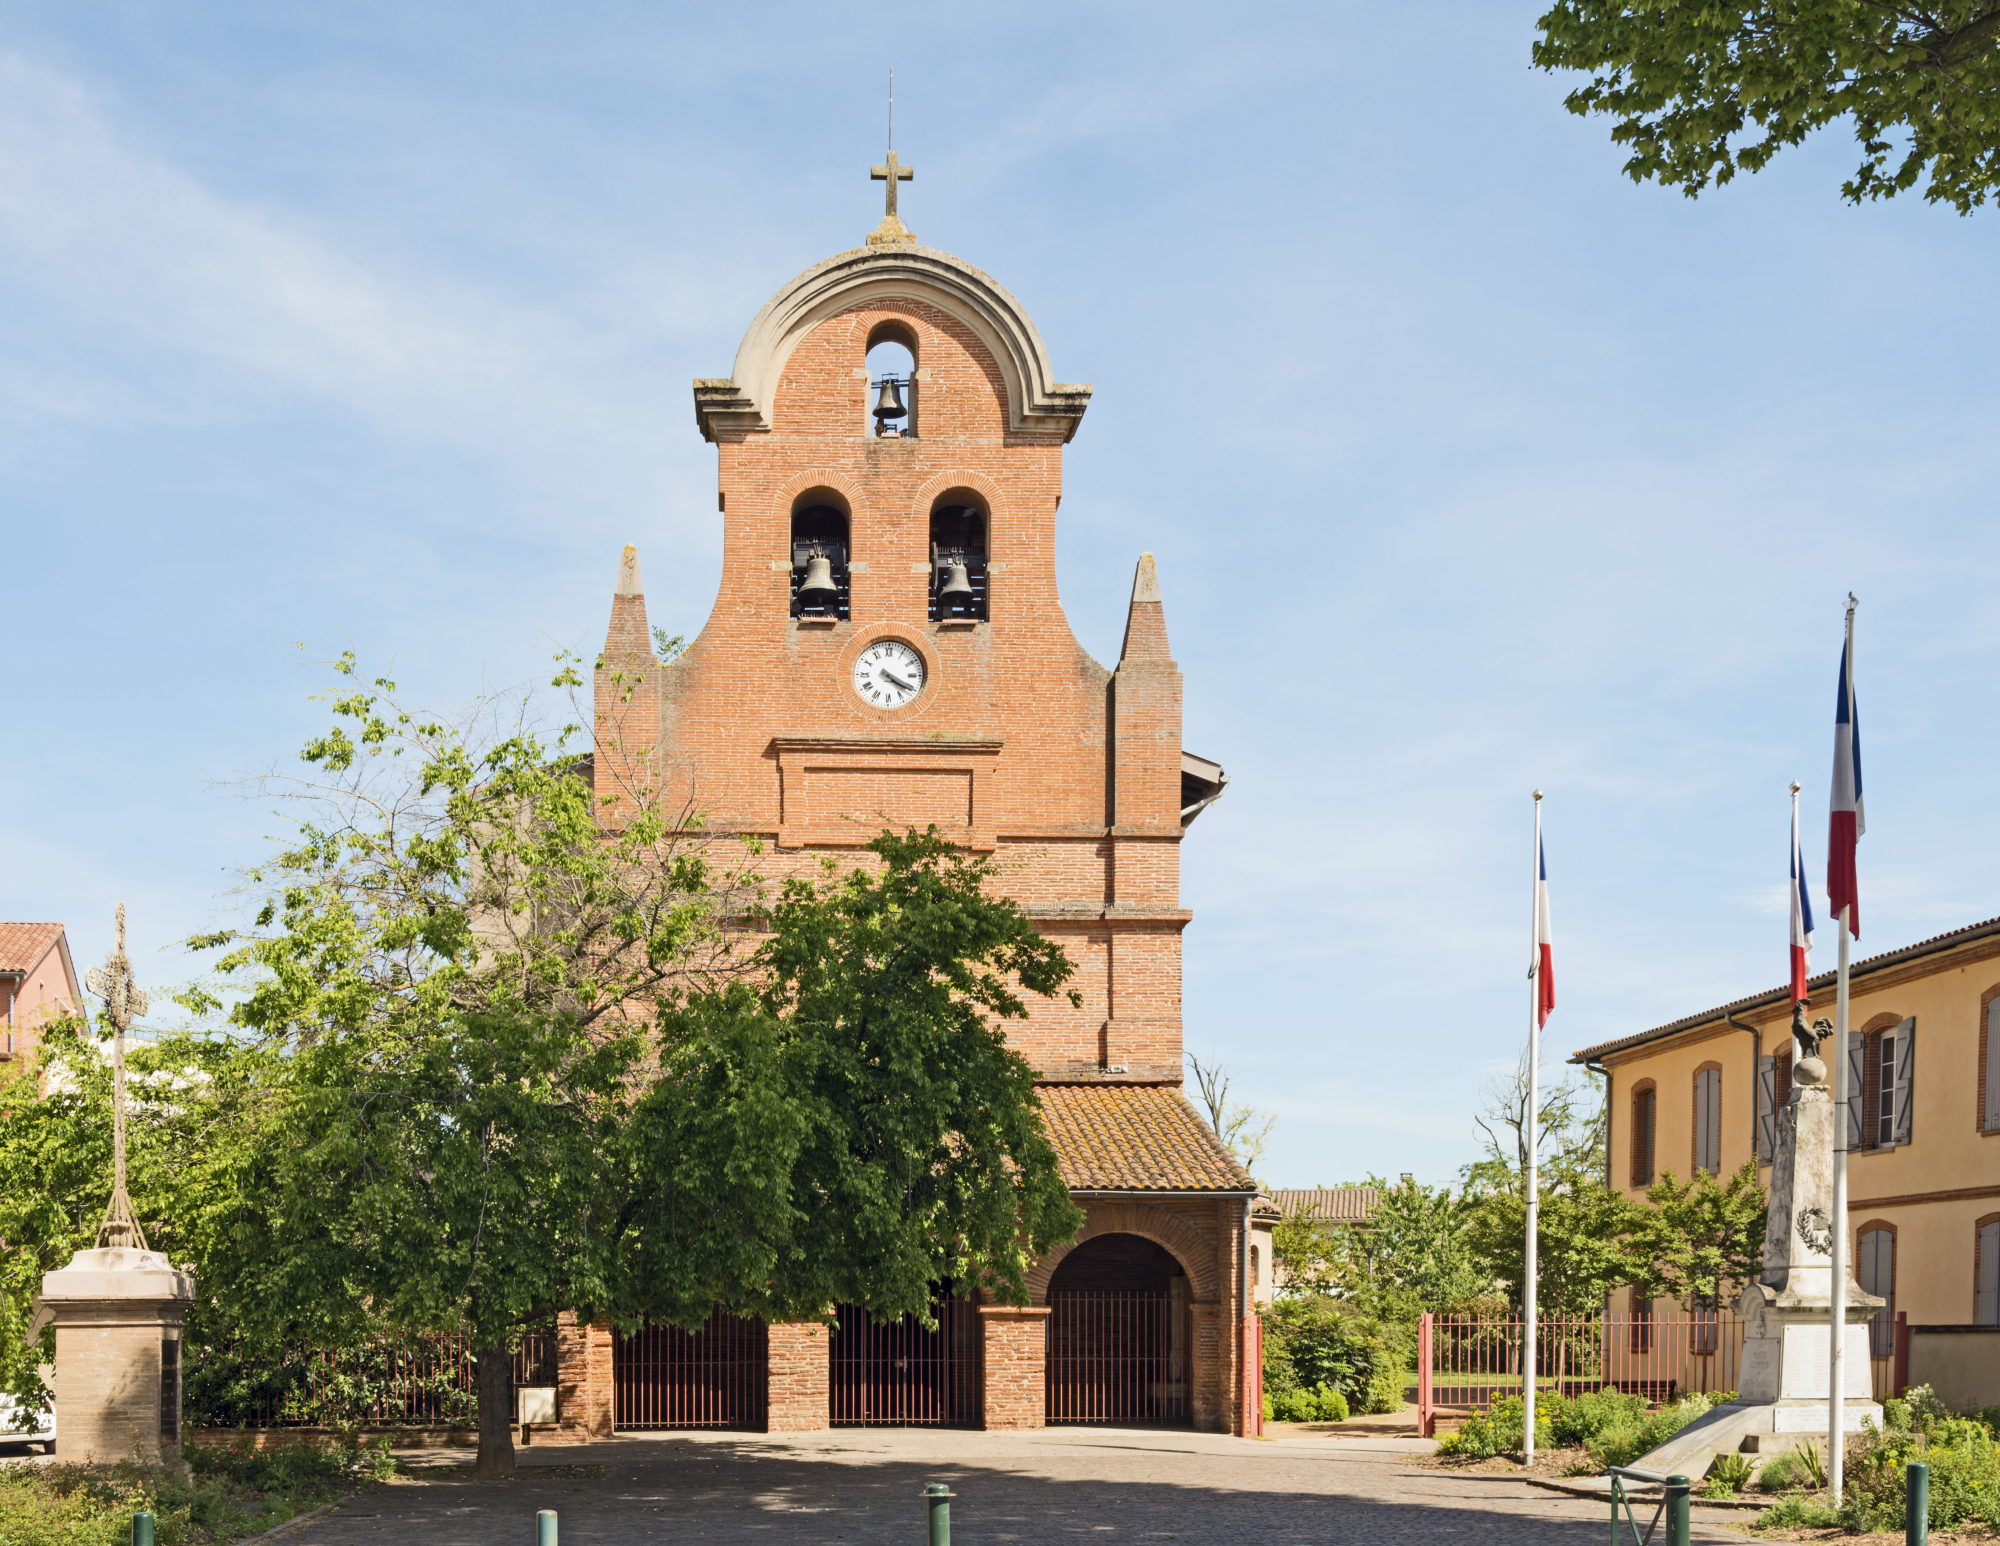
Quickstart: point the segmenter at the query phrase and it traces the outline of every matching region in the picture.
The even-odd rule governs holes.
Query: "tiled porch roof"
[[[1258,1186],[1177,1088],[1155,1085],[1099,1084],[1043,1084],[1036,1087],[1065,1181],[1073,1191],[1130,1191],[1250,1193]]]

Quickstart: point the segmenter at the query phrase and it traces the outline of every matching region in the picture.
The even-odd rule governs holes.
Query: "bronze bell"
[[[871,412],[877,421],[877,435],[894,433],[889,421],[906,417],[908,411],[901,397],[901,384],[895,377],[885,377],[880,384],[877,403]]]
[[[822,553],[814,552],[809,559],[804,577],[798,590],[797,599],[801,610],[835,608],[838,603],[838,593],[832,574],[829,559]]]
[[[966,565],[961,561],[953,561],[948,566],[948,573],[937,594],[940,606],[971,606],[975,600],[975,594],[970,584]]]

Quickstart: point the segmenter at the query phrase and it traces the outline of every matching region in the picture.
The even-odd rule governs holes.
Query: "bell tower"
[[[1046,1119],[1093,1232],[1148,1235],[1185,1272],[1186,1415],[1200,1426],[1242,1430],[1252,1419],[1243,1357],[1224,1330],[1248,1310],[1251,1181],[1182,1096],[1180,845],[1187,827],[1227,782],[1219,766],[1181,749],[1181,690],[1153,555],[1137,559],[1120,662],[1108,670],[1076,642],[1060,603],[1053,551],[1065,449],[1080,429],[1093,389],[1056,380],[1043,340],[1020,302],[988,274],[919,242],[897,215],[897,188],[915,174],[892,157],[873,174],[887,185],[886,216],[861,247],[831,256],[783,285],[749,324],[728,376],[694,381],[695,424],[716,450],[724,555],[717,596],[698,637],[669,665],[634,651],[649,636],[636,558],[625,560],[599,683],[598,795],[614,800],[631,780],[654,780],[670,806],[698,809],[710,831],[761,835],[773,878],[858,849],[884,827],[935,826],[964,849],[993,854],[1003,885],[1075,962],[1083,1006],[1037,1001],[1008,1034],[1039,1075]],[[1039,1426],[1044,1396],[1041,1375],[985,1415],[994,1426]],[[892,379],[870,377],[869,351],[885,341],[902,345],[912,364]],[[1056,1259],[1037,1267],[1038,1295],[1047,1296]]]

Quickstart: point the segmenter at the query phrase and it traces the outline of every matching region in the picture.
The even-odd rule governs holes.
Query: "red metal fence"
[[[614,1425],[619,1429],[763,1429],[767,1410],[767,1327],[763,1321],[744,1319],[716,1311],[699,1331],[690,1333],[673,1326],[646,1326],[629,1338],[619,1337],[614,1344]]]
[[[260,1348],[249,1344],[189,1345],[183,1351],[184,1408],[188,1427],[469,1426],[477,1422],[477,1391],[474,1354],[469,1338],[462,1334],[375,1337],[344,1348],[319,1348],[298,1342]],[[555,1385],[556,1340],[552,1330],[523,1333],[514,1354],[514,1385]]]
[[[1172,1296],[1165,1293],[1077,1292],[1050,1294],[1046,1366],[1048,1424],[1127,1423],[1183,1423],[1189,1419],[1188,1329],[1184,1307],[1178,1317]]]
[[[976,1307],[965,1299],[940,1296],[932,1305],[936,1328],[927,1329],[911,1316],[883,1326],[871,1322],[863,1306],[837,1306],[837,1326],[831,1342],[829,1413],[832,1426],[975,1426],[979,1419],[979,1340]]]
[[[1739,1386],[1745,1325],[1731,1310],[1663,1315],[1615,1315],[1587,1318],[1538,1317],[1537,1388],[1576,1396],[1611,1387],[1664,1404],[1686,1394],[1734,1392]],[[1524,1317],[1422,1315],[1417,1356],[1417,1400],[1420,1434],[1432,1437],[1437,1416],[1484,1411],[1497,1400],[1522,1393]],[[1873,1387],[1877,1398],[1894,1392],[1905,1364],[1893,1352],[1870,1359]],[[1895,1347],[1904,1348],[1904,1330],[1899,1316]]]

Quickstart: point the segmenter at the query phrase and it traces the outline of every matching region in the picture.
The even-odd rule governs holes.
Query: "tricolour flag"
[[[1552,940],[1547,885],[1545,849],[1538,838],[1537,871],[1535,886],[1535,911],[1536,957],[1532,970],[1537,979],[1537,1000],[1538,1026],[1544,1026],[1555,1004],[1552,958]]]
[[[1852,634],[1843,645],[1838,691],[1831,796],[1827,883],[1830,913],[1838,920],[1843,909],[1848,909],[1847,924],[1850,934],[1858,940],[1858,888],[1856,862],[1858,839],[1865,831],[1857,709],[1853,683]]]
[[[1793,803],[1790,866],[1790,963],[1791,997],[1795,1004],[1808,1000],[1807,980],[1808,974],[1807,958],[1812,942],[1813,920],[1799,837],[1796,796]]]

